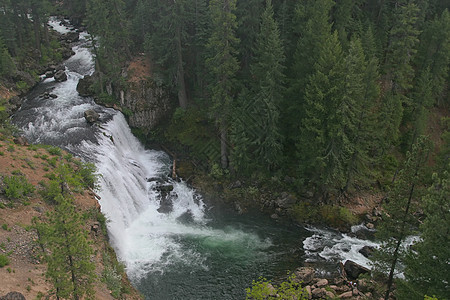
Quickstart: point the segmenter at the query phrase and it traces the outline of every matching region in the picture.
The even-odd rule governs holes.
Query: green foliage
[[[383,274],[388,273],[386,296],[387,299],[393,283],[394,274],[399,262],[404,262],[405,250],[401,246],[406,237],[414,233],[414,228],[419,224],[414,214],[417,209],[417,203],[415,200],[420,197],[420,191],[421,175],[427,162],[430,149],[429,141],[424,137],[420,137],[413,146],[412,151],[407,153],[407,158],[404,163],[396,178],[392,188],[389,193],[389,197],[385,203],[384,207],[385,213],[376,233],[377,237],[383,242],[374,255],[373,265],[375,270]]]
[[[279,286],[274,285],[269,281],[264,278],[261,278],[257,281],[252,281],[252,287],[246,289],[246,299],[251,300],[261,300],[268,299],[273,297],[279,299],[286,299],[284,300],[292,299],[305,300],[310,298],[306,290],[301,287],[300,283],[295,281],[295,275],[291,274],[287,280],[282,282]]]
[[[60,156],[62,155],[62,151],[61,148],[52,146],[51,146],[47,148],[48,153],[52,155]]]
[[[312,205],[308,203],[302,202],[292,207],[290,214],[297,222],[304,224],[324,224],[331,227],[343,229],[344,228],[348,228],[353,225],[357,224],[360,221],[358,217],[352,214],[347,208],[334,205]]]
[[[0,267],[5,267],[3,266],[9,265],[10,262],[8,257],[6,255],[2,254],[0,254]]]
[[[413,246],[414,251],[409,252],[406,258],[405,263],[406,267],[404,273],[407,281],[399,285],[399,294],[401,298],[416,299],[422,299],[426,294],[430,294],[440,298],[445,299],[448,295],[448,283],[450,279],[450,267],[447,261],[450,256],[450,238],[448,234],[448,228],[450,228],[450,205],[449,201],[450,197],[450,167],[439,176],[436,172],[433,176],[433,185],[429,188],[427,193],[423,198],[423,207],[426,217],[420,228],[421,236],[421,240]]]
[[[113,297],[119,299],[124,291],[124,287],[122,285],[122,275],[124,272],[124,266],[116,261],[115,262],[106,251],[103,255],[103,259],[104,269],[102,272],[101,282],[107,283],[106,284],[111,293]]]
[[[232,153],[233,166],[239,171],[252,171],[259,169],[270,171],[279,166],[282,158],[282,137],[279,123],[281,99],[284,89],[284,65],[284,51],[278,27],[275,20],[271,1],[267,1],[266,8],[261,17],[260,31],[256,37],[255,54],[250,66],[250,72],[253,79],[251,90],[240,97],[232,119],[232,132],[231,141],[235,146]]]
[[[23,199],[30,194],[34,192],[35,188],[32,184],[29,183],[25,176],[21,175],[14,175],[10,176],[6,176],[2,179],[5,186],[4,189],[7,198],[12,199]]]

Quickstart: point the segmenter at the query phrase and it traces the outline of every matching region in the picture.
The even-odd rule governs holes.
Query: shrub
[[[47,149],[47,150],[49,154],[53,155],[60,156],[62,155],[62,151],[61,149],[57,147],[52,146]]]
[[[278,299],[293,299],[304,300],[309,299],[307,291],[301,287],[300,283],[294,281],[296,275],[292,274],[287,280],[283,282],[278,286],[274,285],[268,281],[264,278],[261,278],[257,281],[252,281],[252,287],[246,289],[246,299],[262,300],[274,297]]]
[[[98,176],[96,173],[96,166],[92,163],[82,163],[79,168],[78,172],[81,177],[84,186],[92,189],[95,190],[99,188],[98,184],[98,180],[99,180]]]
[[[10,261],[9,263],[9,259],[6,255],[0,254],[0,267],[5,267],[3,266],[9,265]]]
[[[20,175],[13,175],[11,176],[6,176],[3,180],[3,181],[5,185],[4,191],[5,190],[6,197],[10,199],[21,199],[34,192],[35,189],[33,185],[29,183],[25,177],[26,176]]]

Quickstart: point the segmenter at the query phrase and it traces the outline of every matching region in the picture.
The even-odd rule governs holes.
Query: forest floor
[[[0,297],[12,291],[20,292],[28,299],[35,299],[50,296],[52,287],[45,277],[46,265],[42,258],[37,235],[31,224],[34,217],[38,218],[53,210],[51,206],[43,201],[36,192],[26,200],[22,202],[18,201],[12,202],[6,198],[4,194],[0,193],[0,203],[2,203],[0,210],[0,254],[7,255],[10,263],[0,269]],[[46,149],[33,147],[21,146],[14,143],[10,140],[0,140],[0,177],[16,174],[22,174],[33,186],[38,187],[40,181],[47,180],[44,176],[52,170],[47,160],[43,159],[47,156],[51,156]],[[103,270],[102,253],[106,252],[108,246],[107,237],[102,234],[100,230],[96,233],[90,229],[95,220],[89,220],[85,226],[90,232],[89,236],[95,253],[92,258],[96,266],[96,274],[98,279],[95,284],[95,299],[114,299],[105,283],[99,281]],[[81,213],[99,209],[98,203],[93,192],[86,191],[82,194],[75,194],[75,203]],[[128,282],[130,294],[125,294],[125,299],[142,299]],[[0,192],[2,189],[0,180]]]

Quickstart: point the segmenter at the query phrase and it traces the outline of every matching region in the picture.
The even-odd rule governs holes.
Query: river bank
[[[32,223],[33,218],[42,219],[47,214],[53,211],[54,207],[43,200],[38,191],[42,189],[42,184],[48,181],[48,176],[55,168],[52,162],[57,160],[58,156],[49,152],[49,147],[27,145],[23,140],[19,140],[0,134],[0,175],[1,179],[0,190],[0,222],[3,226],[0,230],[0,254],[7,258],[8,263],[0,268],[0,276],[2,284],[0,286],[0,297],[14,291],[19,292],[27,299],[35,299],[52,296],[53,287],[45,276],[46,266],[38,241],[38,235]],[[75,204],[80,213],[89,217],[84,228],[88,235],[90,243],[94,249],[94,254],[91,258],[95,265],[95,272],[97,279],[95,285],[95,299],[117,299],[122,293],[117,294],[117,288],[110,284],[119,284],[119,292],[121,285],[126,299],[142,299],[129,282],[125,272],[121,271],[114,251],[109,244],[104,221],[101,222],[99,207],[96,194],[91,191],[87,190],[75,195]],[[2,179],[12,176],[23,176],[34,188],[35,192],[28,194],[22,199],[11,199],[5,192],[6,186]],[[119,280],[113,283],[105,280],[106,276],[118,276]],[[61,156],[67,156],[67,153],[61,152]]]

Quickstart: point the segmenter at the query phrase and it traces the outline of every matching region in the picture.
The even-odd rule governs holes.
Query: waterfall
[[[79,96],[76,89],[79,79],[94,72],[94,63],[89,47],[89,35],[80,32],[80,40],[73,48],[75,54],[63,64],[69,80],[56,83],[53,78],[45,79],[28,95],[21,108],[13,117],[13,122],[19,127],[30,142],[59,146],[89,162],[94,162],[100,175],[99,201],[101,210],[108,220],[107,225],[110,241],[132,281],[146,297],[160,299],[236,299],[245,297],[245,288],[260,276],[283,276],[286,270],[301,266],[304,260],[312,259],[321,263],[326,260],[328,269],[335,269],[335,261],[350,257],[366,262],[357,252],[366,242],[345,236],[326,230],[313,229],[309,231],[297,226],[283,226],[259,213],[240,216],[225,206],[217,208],[206,205],[198,193],[183,182],[179,182],[169,179],[170,159],[164,152],[145,149],[132,133],[122,113],[96,104],[92,98]],[[95,110],[100,115],[100,124],[89,125],[82,114],[89,109]],[[52,19],[49,25],[64,34],[71,30]],[[48,99],[41,96],[45,92],[55,94],[58,98]]]

